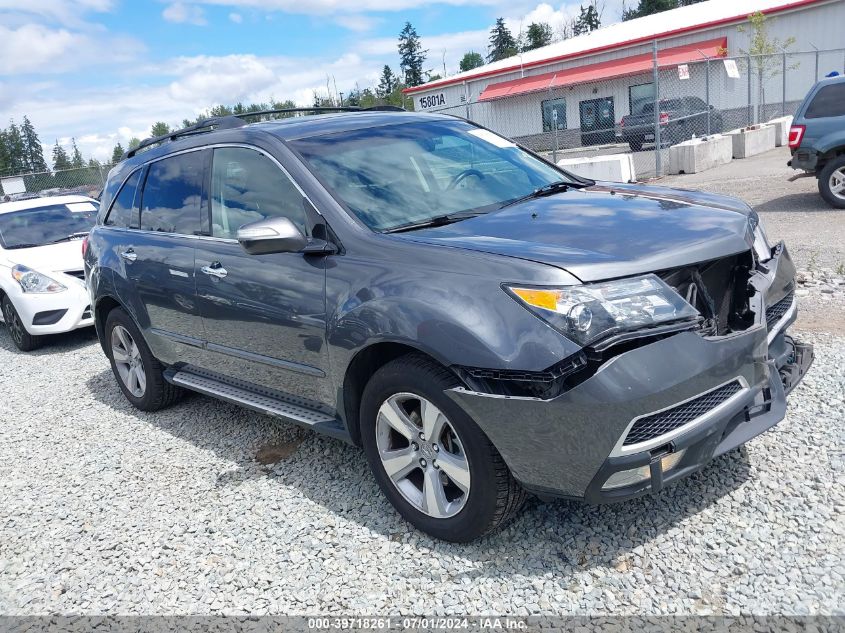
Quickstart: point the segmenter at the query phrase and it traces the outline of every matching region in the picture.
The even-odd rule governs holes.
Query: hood
[[[81,240],[73,240],[71,241],[31,248],[6,250],[2,253],[11,265],[21,264],[39,272],[47,273],[54,272],[77,271],[83,270],[83,261],[81,249],[82,245]]]
[[[584,281],[595,281],[661,270],[736,254],[750,249],[752,241],[748,218],[754,211],[736,198],[692,191],[646,186],[598,183],[585,189],[576,189],[514,205],[501,210],[452,224],[396,235],[411,240],[514,257],[552,265],[564,269]]]

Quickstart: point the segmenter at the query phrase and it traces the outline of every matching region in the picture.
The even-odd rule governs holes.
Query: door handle
[[[120,253],[120,257],[130,262],[133,262],[137,260],[137,255],[132,247]]]
[[[224,278],[228,274],[226,269],[218,262],[214,262],[209,266],[205,266],[201,267],[201,272],[207,275],[217,278]]]

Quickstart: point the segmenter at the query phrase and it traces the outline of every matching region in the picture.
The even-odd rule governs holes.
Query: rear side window
[[[140,225],[143,230],[190,235],[199,234],[201,230],[200,215],[204,163],[203,152],[197,151],[170,157],[151,163],[143,189],[141,208]]]
[[[134,221],[136,216],[135,211],[137,207],[135,206],[136,194],[142,170],[138,169],[128,178],[115,199],[110,211],[105,221],[106,225],[121,228],[137,228],[137,221]]]
[[[819,90],[808,107],[805,116],[808,119],[830,117],[836,117],[845,115],[845,83],[837,83],[825,86]]]

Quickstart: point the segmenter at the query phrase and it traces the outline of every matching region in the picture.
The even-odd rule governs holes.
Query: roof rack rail
[[[212,117],[199,121],[195,124],[160,136],[148,138],[144,140],[136,147],[125,152],[120,160],[124,160],[133,156],[140,150],[166,141],[172,141],[181,137],[208,131],[208,128],[221,129],[229,129],[245,126],[246,122],[236,116],[228,115],[229,116]]]
[[[377,105],[365,108],[354,106],[322,107],[311,107],[276,109],[240,113],[236,115],[227,115],[207,118],[199,121],[195,124],[160,136],[144,139],[138,146],[127,151],[122,155],[121,160],[133,157],[142,149],[168,141],[172,141],[182,137],[206,132],[212,129],[229,129],[241,127],[247,124],[245,117],[270,115],[271,114],[290,114],[312,112],[351,112],[386,111],[405,112],[404,108],[392,105]]]

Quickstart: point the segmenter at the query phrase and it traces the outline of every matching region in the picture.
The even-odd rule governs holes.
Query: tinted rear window
[[[105,222],[106,225],[121,228],[137,227],[137,222],[134,216],[136,193],[142,170],[139,169],[129,177],[117,196]]]
[[[201,150],[159,160],[150,165],[143,191],[140,222],[142,230],[193,235],[200,232],[200,207],[202,192],[203,170],[204,159]]]
[[[837,83],[825,86],[819,90],[808,107],[805,118],[810,119],[816,118],[845,116],[845,83]]]

